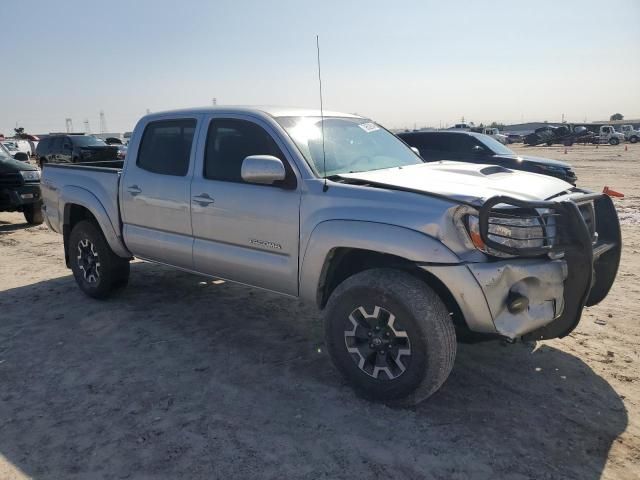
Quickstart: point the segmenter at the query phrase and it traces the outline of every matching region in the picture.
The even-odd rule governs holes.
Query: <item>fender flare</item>
[[[339,220],[328,220],[317,225],[311,233],[301,256],[300,281],[300,297],[319,306],[318,293],[327,264],[330,260],[332,251],[338,248],[353,248],[398,256],[417,264],[439,264],[448,265],[461,263],[460,259],[440,241],[423,233],[408,228],[388,224],[365,221]]]
[[[116,255],[125,258],[132,257],[131,253],[128,251],[116,229],[112,223],[107,211],[97,197],[89,191],[80,187],[74,186],[64,186],[60,194],[59,203],[63,210],[63,232],[67,230],[70,222],[70,205],[78,205],[84,207],[94,216],[110,247]]]

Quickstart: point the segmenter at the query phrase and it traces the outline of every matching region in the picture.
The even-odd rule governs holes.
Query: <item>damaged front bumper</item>
[[[525,202],[501,197],[487,203],[480,212],[481,221],[487,222],[494,206],[507,203],[522,208],[542,208],[553,211],[558,219],[558,241],[554,246],[538,251],[531,250],[521,251],[491,241],[486,224],[480,228],[485,241],[497,250],[502,249],[508,254],[520,256],[481,263],[470,263],[452,266],[422,266],[446,285],[457,304],[468,328],[475,333],[497,334],[507,338],[546,339],[566,336],[578,325],[584,306],[595,305],[605,298],[614,281],[620,260],[621,246],[620,226],[613,203],[607,195],[591,194],[553,202]],[[556,259],[549,258],[548,253],[555,254]]]

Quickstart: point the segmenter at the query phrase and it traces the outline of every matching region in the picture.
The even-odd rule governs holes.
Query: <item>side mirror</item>
[[[268,155],[252,155],[247,157],[242,161],[241,172],[241,177],[245,182],[258,184],[271,185],[276,182],[284,180],[286,176],[286,172],[282,161],[276,157]]]
[[[13,156],[16,160],[25,162],[29,162],[29,155],[24,152],[16,152]]]
[[[418,148],[414,147],[410,147],[413,152],[419,156],[421,156],[420,151]]]

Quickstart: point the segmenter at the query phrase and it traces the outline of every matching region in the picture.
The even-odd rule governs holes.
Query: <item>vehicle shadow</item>
[[[600,478],[612,443],[627,426],[627,411],[615,390],[579,358],[549,346],[485,344],[460,345],[454,372],[438,394],[414,409],[394,409],[357,398],[340,378],[324,351],[318,312],[295,300],[237,285],[207,280],[160,266],[134,262],[129,287],[107,301],[96,301],[81,295],[70,275],[0,292],[0,456],[16,470],[37,479],[82,478],[427,478]]]
[[[26,222],[19,223],[7,222],[0,220],[0,233],[6,233],[24,229],[34,226]]]

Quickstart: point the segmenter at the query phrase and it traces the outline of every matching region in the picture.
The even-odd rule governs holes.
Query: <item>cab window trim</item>
[[[203,138],[204,146],[202,162],[202,170],[201,172],[203,180],[224,182],[262,187],[267,187],[294,190],[297,188],[297,177],[293,168],[286,155],[284,150],[278,143],[275,135],[262,125],[252,119],[233,117],[227,117],[217,116],[209,119],[206,129],[206,133]],[[269,137],[273,144],[277,148],[279,155],[275,156],[282,161],[286,173],[285,180],[269,185],[265,184],[259,184],[247,182],[241,179],[237,180],[221,178],[217,178],[207,174],[207,162],[209,147],[209,138],[212,133],[212,129],[220,122],[240,122],[251,125],[260,129]]]
[[[150,121],[145,125],[139,145],[136,154],[135,167],[152,174],[183,178],[190,175],[193,153],[197,141],[198,127],[198,119],[193,117],[180,117],[176,118],[162,118]],[[191,127],[193,130],[189,150],[187,157],[186,168],[182,174],[169,173],[151,170],[148,168],[140,164],[141,155],[144,151],[143,147],[146,136],[150,132],[152,128],[160,124],[176,123],[178,122],[193,122]],[[184,131],[182,131],[182,135],[184,135]],[[181,130],[184,130],[184,125]]]

